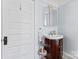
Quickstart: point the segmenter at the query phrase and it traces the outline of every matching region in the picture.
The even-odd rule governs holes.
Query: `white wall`
[[[43,30],[46,29],[44,30],[49,30],[51,29],[47,27],[43,27],[43,10],[44,8],[43,7],[47,6],[48,2],[48,0],[35,0],[35,59],[39,59],[38,52],[38,45],[39,47],[38,42],[38,33],[40,30],[40,28],[43,28]],[[52,29],[53,31],[53,29],[57,30],[57,27],[51,27]]]
[[[71,0],[71,1],[60,7],[58,11],[59,13],[59,15],[58,20],[59,18],[58,22],[59,20],[58,25],[59,29],[58,27],[60,33],[64,35],[64,51],[72,55],[77,56],[78,54],[78,13],[77,15],[78,11],[77,6],[78,8],[77,4],[79,4],[77,2],[79,1],[75,0]]]

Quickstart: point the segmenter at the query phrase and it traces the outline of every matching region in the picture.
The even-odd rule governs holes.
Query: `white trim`
[[[74,56],[66,52],[63,52],[63,59],[78,59],[78,56]]]

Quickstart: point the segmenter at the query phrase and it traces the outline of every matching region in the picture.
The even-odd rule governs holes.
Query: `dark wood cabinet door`
[[[51,53],[53,57],[51,58],[54,59],[58,59],[59,57],[59,46],[58,41],[54,40],[52,40],[52,45],[51,43],[52,49],[51,48],[52,52],[53,53]]]

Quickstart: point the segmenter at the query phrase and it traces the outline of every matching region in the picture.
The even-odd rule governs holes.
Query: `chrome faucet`
[[[50,30],[49,35],[56,35],[56,31],[54,30],[55,31],[51,31]]]

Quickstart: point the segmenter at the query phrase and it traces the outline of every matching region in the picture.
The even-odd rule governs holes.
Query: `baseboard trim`
[[[78,59],[78,56],[74,56],[64,51],[63,54],[63,59]]]

